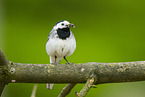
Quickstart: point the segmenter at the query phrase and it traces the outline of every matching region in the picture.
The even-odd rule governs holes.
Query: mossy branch
[[[95,83],[96,84],[106,83],[123,82],[141,81],[145,80],[145,61],[139,61],[135,62],[131,62],[115,63],[93,63],[75,64],[70,64],[72,65],[66,64],[56,64],[58,65],[50,64],[31,64],[13,63],[9,63],[12,65],[8,65],[10,69],[8,71],[9,78],[6,80],[9,80],[11,83],[11,80],[15,80],[16,83],[85,83],[88,79],[90,75],[91,72],[94,71],[94,75],[96,76],[97,80]]]
[[[4,54],[2,50],[0,50],[0,87],[1,85],[0,90],[3,90],[5,84],[10,83],[75,83],[85,83],[89,80],[92,73],[93,73],[93,77],[97,80],[93,83],[96,84],[109,83],[124,82],[143,81],[145,80],[145,61],[128,62],[114,63],[95,63],[97,62],[92,63],[72,64],[56,64],[58,65],[52,64],[29,64],[15,63],[8,61]]]

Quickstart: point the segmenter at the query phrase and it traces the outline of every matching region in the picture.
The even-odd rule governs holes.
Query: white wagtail
[[[73,34],[70,30],[71,27],[75,28],[73,27],[75,27],[74,24],[72,24],[65,20],[61,21],[57,23],[56,24],[53,28],[49,34],[48,39],[46,45],[46,49],[47,53],[50,57],[50,63],[57,64],[59,64],[62,59],[64,58],[67,62],[68,63],[69,63],[66,58],[67,57],[73,53],[76,48],[76,42],[75,38]],[[52,84],[47,84],[47,86],[50,90],[53,86]]]

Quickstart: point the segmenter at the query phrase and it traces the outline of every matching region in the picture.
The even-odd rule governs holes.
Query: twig
[[[31,97],[35,97],[36,92],[37,88],[37,84],[35,84],[32,91]]]
[[[94,84],[95,79],[94,81],[94,78],[90,78],[92,79],[88,79],[82,90],[79,92],[81,93],[75,92],[77,97],[85,97],[89,91],[92,86],[92,84],[94,88],[93,82]]]
[[[58,97],[64,97],[69,94],[69,93],[76,84],[74,83],[70,83],[66,85],[61,92]]]

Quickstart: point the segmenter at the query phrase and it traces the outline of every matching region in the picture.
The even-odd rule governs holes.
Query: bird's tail
[[[47,89],[52,89],[54,84],[47,83],[46,86]]]
[[[54,57],[50,56],[50,63],[52,63],[59,64],[61,60],[61,58]],[[47,89],[52,89],[54,84],[47,83]]]
[[[46,86],[47,89],[52,89],[54,84],[47,83]],[[51,57],[50,55],[50,63],[55,63],[55,57]]]

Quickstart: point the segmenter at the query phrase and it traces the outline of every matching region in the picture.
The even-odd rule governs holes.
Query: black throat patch
[[[70,29],[69,28],[65,28],[61,29],[59,28],[57,31],[59,38],[64,40],[65,39],[69,37],[70,35]]]

